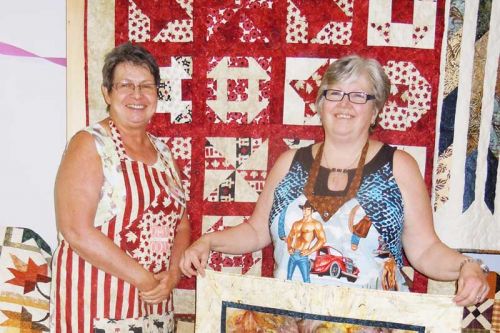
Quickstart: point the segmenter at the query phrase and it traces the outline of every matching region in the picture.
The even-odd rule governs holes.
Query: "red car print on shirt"
[[[320,276],[325,275],[329,275],[336,278],[346,277],[349,282],[354,282],[358,279],[359,269],[354,264],[353,259],[346,257],[344,257],[342,253],[336,249],[330,246],[323,246],[316,252],[314,257],[310,261],[311,273],[316,274]]]

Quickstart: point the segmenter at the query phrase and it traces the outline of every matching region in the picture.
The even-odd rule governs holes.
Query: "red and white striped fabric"
[[[87,129],[94,137],[97,149],[101,157],[105,179],[94,225],[98,229],[129,255],[150,271],[156,273],[167,270],[176,227],[184,212],[185,203],[180,180],[172,163],[172,158],[168,149],[161,141],[151,136],[151,140],[159,152],[158,162],[151,166],[130,159],[126,154],[118,130],[110,120],[111,138],[99,124]],[[134,286],[91,265],[74,252],[67,242],[62,238],[53,256],[53,275],[51,305],[51,332],[115,332],[119,331],[148,332],[171,332],[173,328],[173,310],[172,297],[167,301],[157,305],[145,305],[138,296],[138,291]]]

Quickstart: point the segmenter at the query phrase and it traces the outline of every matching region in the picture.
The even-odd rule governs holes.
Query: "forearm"
[[[182,275],[179,267],[179,263],[183,253],[190,244],[191,236],[191,231],[189,223],[185,217],[179,225],[176,231],[170,259],[169,267],[169,271],[176,280],[175,283],[176,286]]]
[[[314,246],[308,250],[309,254],[313,253],[319,250],[325,243],[325,241],[321,240],[317,240]]]
[[[128,255],[111,241],[111,240],[94,227],[77,230],[66,230],[63,234],[65,239],[77,254],[92,265],[135,286],[140,290],[148,290],[154,287],[157,283],[152,273],[143,268],[139,263]]]
[[[419,255],[419,257],[413,260],[409,258],[411,265],[421,273],[432,279],[444,281],[452,281],[458,279],[460,271],[460,265],[466,257],[458,252],[450,248],[441,242],[435,242]]]
[[[257,229],[249,223],[242,223],[234,227],[228,228],[222,231],[205,234],[203,237],[208,241],[211,250],[228,254],[242,254],[256,251],[261,249],[270,244],[270,238],[268,230],[259,230]]]

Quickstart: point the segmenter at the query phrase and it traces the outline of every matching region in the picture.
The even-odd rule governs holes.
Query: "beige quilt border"
[[[394,292],[308,284],[269,278],[206,271],[206,276],[197,278],[196,307],[196,332],[221,332],[222,302],[224,301],[311,314],[366,320],[393,322],[410,325],[425,326],[425,332],[460,332],[462,319],[463,308],[453,304],[452,296],[420,294],[403,292]]]

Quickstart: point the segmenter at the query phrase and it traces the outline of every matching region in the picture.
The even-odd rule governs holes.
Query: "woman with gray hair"
[[[284,152],[270,171],[264,189],[248,222],[220,232],[205,234],[186,250],[181,261],[181,270],[188,276],[203,274],[210,250],[233,254],[240,254],[261,249],[273,242],[275,264],[274,277],[317,283],[389,290],[408,291],[409,286],[401,269],[403,264],[403,250],[411,265],[426,276],[439,280],[459,280],[455,302],[460,305],[471,305],[485,300],[488,290],[484,265],[451,249],[440,241],[434,230],[431,206],[426,187],[415,160],[405,152],[370,138],[370,132],[390,93],[390,81],[377,60],[352,55],[334,61],[324,75],[317,96],[316,105],[324,131],[324,141],[307,147]],[[301,208],[307,202],[312,208],[310,218],[305,219]]]
[[[114,48],[104,59],[102,91],[109,114],[107,118],[79,132],[71,139],[61,162],[55,185],[56,218],[59,235],[59,244],[53,255],[51,302],[51,332],[174,332],[172,291],[182,276],[178,266],[182,253],[189,244],[190,234],[180,176],[171,154],[165,143],[147,132],[146,128],[157,107],[157,88],[160,82],[159,68],[152,55],[142,47],[127,43]]]

